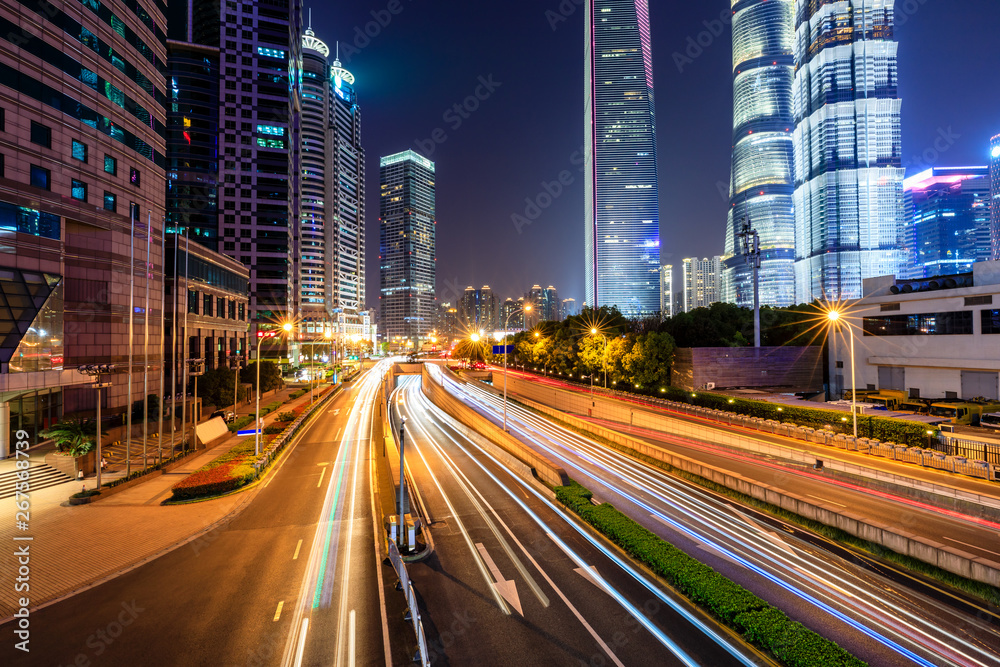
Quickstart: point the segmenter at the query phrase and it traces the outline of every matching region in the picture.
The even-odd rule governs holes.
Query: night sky
[[[362,112],[362,137],[367,156],[367,300],[378,307],[378,157],[413,148],[435,161],[437,170],[437,284],[439,301],[453,301],[466,285],[491,285],[500,298],[523,295],[534,283],[556,286],[561,296],[583,301],[583,183],[577,155],[583,141],[583,0],[510,0],[503,2],[443,0],[354,0],[350,2],[314,3],[312,25],[317,36],[331,46],[341,41],[341,60],[354,74]],[[682,257],[722,254],[727,202],[721,191],[728,189],[731,142],[731,38],[729,26],[710,41],[705,22],[717,21],[730,7],[729,0],[686,3],[651,0],[657,132],[662,262],[674,264],[676,282]],[[989,137],[1000,132],[1000,88],[997,84],[996,26],[1000,24],[1000,4],[994,0],[901,0],[896,3],[900,51],[899,78],[903,109],[903,156],[910,175],[930,166],[986,164]],[[557,181],[565,169],[572,179],[531,224],[517,231],[510,216],[525,213],[526,201],[544,193],[543,182]],[[465,119],[451,109],[477,91],[485,98]],[[701,32],[702,47],[690,47]],[[492,81],[489,95],[480,80]],[[386,26],[374,24],[374,11]]]

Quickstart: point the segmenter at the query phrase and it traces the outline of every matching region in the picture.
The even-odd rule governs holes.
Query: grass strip
[[[816,534],[840,545],[860,551],[914,573],[919,574],[973,596],[993,606],[1000,606],[1000,589],[985,583],[966,578],[910,556],[893,551],[879,544],[862,539],[840,529],[802,516],[702,477],[677,468],[669,464],[553,417],[531,407],[520,404],[525,408],[565,428],[699,486]]]
[[[721,621],[736,631],[749,643],[769,653],[787,667],[859,667],[866,664],[831,641],[815,633],[739,585],[678,549],[625,515],[608,503],[595,506],[591,503],[592,493],[574,481],[570,485],[556,488],[557,499],[630,555],[646,565],[693,602],[706,609]]]

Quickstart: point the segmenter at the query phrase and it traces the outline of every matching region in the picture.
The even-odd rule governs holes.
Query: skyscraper
[[[753,308],[753,274],[740,248],[738,235],[747,224],[759,234],[761,247],[760,300],[762,304],[785,307],[795,303],[793,184],[793,142],[792,83],[794,75],[794,0],[750,0],[738,3],[733,19],[733,151],[722,292],[722,300]]]
[[[673,274],[672,269],[672,265],[663,265],[660,269],[660,310],[661,318],[671,317],[675,314],[674,309]]]
[[[585,0],[585,249],[586,303],[592,307],[616,306],[627,316],[651,315],[659,310],[659,280],[660,250],[652,61],[647,0]]]
[[[722,261],[722,256],[716,256],[710,259],[686,258],[682,260],[683,268],[683,312],[689,312],[693,309],[707,307],[712,304],[720,301],[719,281],[721,273]]]
[[[361,115],[354,86],[355,77],[335,58],[332,67],[328,64],[329,48],[308,28],[302,38],[303,71],[302,123],[298,132],[299,159],[301,164],[301,215],[294,239],[293,266],[296,288],[293,292],[295,318],[302,323],[301,342],[319,344],[325,348],[327,333],[334,339],[359,335],[367,339],[371,332],[364,327],[364,151],[361,145]]]
[[[551,321],[558,321],[561,319],[560,315],[561,303],[556,288],[550,285],[544,291],[542,296],[541,315],[544,320]]]
[[[478,289],[469,286],[465,289],[460,301],[459,312],[459,318],[463,326],[470,331],[476,331],[491,332],[497,328],[498,308],[497,299],[488,285]]]
[[[902,219],[901,104],[897,89],[897,43],[894,39],[894,0],[847,0],[839,2],[796,1],[796,70],[793,87],[795,125],[794,136],[796,237],[795,242],[796,300],[803,303],[818,298],[861,298],[862,278],[897,274],[901,255],[896,246]]]
[[[990,172],[991,194],[991,216],[992,220],[991,229],[992,251],[992,259],[1000,259],[1000,134],[992,138],[990,148]]]
[[[298,285],[291,268],[293,226],[299,217],[298,115],[301,109],[301,0],[291,0],[280,5],[263,2],[237,3],[170,3],[168,27],[171,83],[171,127],[176,126],[183,141],[174,135],[168,150],[167,231],[187,228],[191,240],[231,256],[250,267],[251,321],[268,326],[291,315],[289,297]],[[186,117],[178,103],[199,102],[198,112]],[[267,349],[279,352],[279,342]],[[214,110],[215,118],[205,111],[208,106]]]
[[[990,196],[989,167],[933,168],[904,180],[905,220],[900,237],[900,246],[903,252],[903,264],[899,276],[908,280],[960,273],[972,272],[972,263],[990,259]]]
[[[435,296],[436,264],[435,213],[435,166],[433,162],[411,150],[380,158],[380,321],[388,343],[395,349],[411,348],[418,351],[433,327],[436,314]]]

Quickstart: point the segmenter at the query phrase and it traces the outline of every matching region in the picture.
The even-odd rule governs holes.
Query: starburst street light
[[[857,396],[856,383],[855,357],[854,344],[854,337],[852,325],[846,318],[846,314],[840,304],[835,305],[829,305],[825,308],[826,318],[832,330],[834,329],[842,322],[847,326],[850,343],[851,385],[851,408],[853,424],[853,434],[856,439],[858,435],[857,418],[857,407],[856,400]]]

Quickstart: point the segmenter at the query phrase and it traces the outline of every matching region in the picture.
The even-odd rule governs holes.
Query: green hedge
[[[776,404],[758,400],[737,398],[704,392],[690,392],[674,387],[667,387],[665,391],[651,393],[657,397],[697,406],[730,412],[747,416],[793,423],[800,426],[815,428],[831,427],[832,430],[844,433],[854,433],[850,414],[834,410],[818,408],[807,408]],[[926,431],[933,428],[924,423],[881,417],[858,416],[858,436],[893,442],[910,446],[924,446],[926,442]],[[841,421],[847,416],[848,422]]]
[[[294,399],[298,398],[302,396],[306,393],[306,390],[298,390],[290,394],[289,399]]]
[[[860,667],[866,664],[829,640],[806,628],[749,591],[686,554],[623,514],[608,503],[594,506],[591,502],[592,493],[573,481],[569,486],[556,487],[557,499],[628,553],[651,568],[692,601],[713,613],[720,620],[740,633],[746,641],[770,653],[787,667]]]
[[[246,415],[248,416],[239,417],[233,422],[228,425],[228,429],[232,432],[235,432],[253,423],[254,419],[254,415]]]

